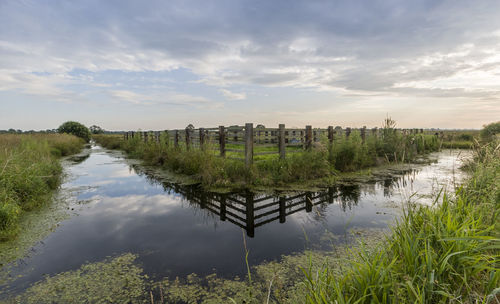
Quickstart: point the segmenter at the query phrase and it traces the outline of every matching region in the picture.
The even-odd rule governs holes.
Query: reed
[[[443,194],[437,198],[432,206],[421,205],[417,202],[410,202],[405,205],[402,216],[392,228],[392,232],[380,247],[353,249],[349,260],[343,260],[344,266],[340,273],[327,265],[319,269],[311,267],[304,269],[305,277],[304,283],[307,287],[306,299],[308,303],[445,303],[453,302],[468,303],[497,303],[500,296],[500,225],[498,220],[500,201],[500,146],[497,142],[476,149],[474,162],[470,164],[471,176],[469,181],[458,189],[453,196]]]
[[[52,191],[58,187],[62,171],[62,167],[57,159],[62,156],[68,155],[78,152],[84,146],[84,141],[74,136],[65,134],[1,134],[0,139],[0,240],[5,240],[14,237],[18,231],[17,224],[23,212],[36,208],[50,201]]]

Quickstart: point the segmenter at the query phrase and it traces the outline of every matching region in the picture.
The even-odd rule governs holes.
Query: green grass
[[[247,168],[242,160],[244,156],[244,152],[226,151],[226,158],[219,157],[218,146],[210,143],[203,150],[193,147],[188,150],[182,142],[177,148],[165,144],[168,140],[164,133],[160,139],[160,143],[152,142],[145,143],[137,137],[126,141],[119,135],[94,135],[95,141],[107,148],[125,150],[130,157],[145,160],[148,164],[161,166],[180,174],[189,175],[206,187],[234,187],[232,188],[259,186],[269,187],[282,186],[300,182],[321,181],[325,183],[331,183],[340,172],[350,172],[390,162],[407,162],[422,154],[438,150],[440,144],[438,138],[433,135],[416,134],[405,136],[396,132],[391,128],[387,128],[381,137],[367,137],[366,142],[363,143],[359,132],[354,132],[347,138],[337,138],[331,145],[325,137],[319,142],[314,143],[312,149],[304,152],[301,147],[294,146],[286,148],[286,158],[281,160],[277,154],[255,155],[253,165]],[[277,147],[260,146],[256,145],[254,149],[254,155],[263,152],[278,151]],[[227,144],[225,148],[244,151],[244,146],[236,144]]]
[[[84,141],[71,135],[63,134],[34,134],[24,135],[2,134],[0,138],[0,240],[5,240],[14,237],[18,232],[18,222],[23,212],[36,208],[50,200],[51,193],[59,185],[62,168],[57,159],[62,156],[68,155],[78,152],[84,146]]]
[[[474,142],[472,141],[444,141],[442,144],[442,148],[447,149],[472,149],[474,146]]]
[[[491,144],[476,151],[475,161],[471,165],[471,179],[457,191],[454,197],[445,194],[438,198],[433,206],[426,206],[415,203],[409,203],[404,210],[403,215],[392,228],[392,232],[379,248],[357,249],[352,251],[351,258],[345,260],[341,271],[337,268],[326,265],[319,269],[311,267],[305,270],[306,278],[304,282],[308,289],[306,297],[308,303],[480,303],[497,303],[500,296],[500,227],[498,219],[500,200],[500,145],[495,146]]]

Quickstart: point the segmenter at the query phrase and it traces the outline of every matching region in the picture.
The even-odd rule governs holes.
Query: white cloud
[[[238,93],[232,92],[226,89],[220,89],[220,91],[227,99],[234,100],[242,100],[246,99],[246,94],[244,93]]]
[[[225,3],[170,1],[138,5],[133,1],[121,1],[119,6],[101,1],[67,2],[63,5],[48,5],[33,1],[2,1],[0,13],[0,91],[37,96],[61,101],[84,100],[90,87],[115,100],[137,105],[181,105],[205,108],[222,107],[223,103],[213,100],[219,91],[227,100],[244,100],[253,97],[233,89],[242,85],[255,88],[263,97],[268,89],[285,88],[287,96],[295,96],[298,88],[332,95],[332,100],[340,96],[347,99],[360,98],[366,101],[399,97],[402,103],[411,98],[438,98],[466,109],[474,110],[474,104],[486,100],[498,103],[500,76],[500,20],[497,15],[500,5],[497,1],[472,2],[458,1],[439,3],[415,1],[399,2],[380,0],[363,2],[341,1],[297,2],[292,5],[280,1],[249,3],[242,1],[230,1]],[[110,71],[131,72],[174,71],[181,69],[196,76],[198,86],[186,88],[184,84],[196,82],[179,77],[167,85],[149,80],[135,86],[128,86],[126,79],[117,79],[113,85],[90,78],[72,77],[74,71],[89,71],[98,74]],[[460,97],[469,99],[466,105],[455,101]],[[293,111],[301,112],[295,105],[289,104]],[[311,98],[302,97],[304,101],[315,103]],[[500,114],[500,105],[492,111]]]
[[[107,92],[118,101],[126,101],[126,102],[138,105],[159,105],[163,104],[172,105],[179,105],[190,106],[188,105],[202,106],[207,105],[213,103],[208,99],[201,96],[195,96],[187,94],[183,94],[174,92],[167,92],[163,94],[142,94],[127,90],[111,90]],[[221,104],[214,103],[218,106]]]

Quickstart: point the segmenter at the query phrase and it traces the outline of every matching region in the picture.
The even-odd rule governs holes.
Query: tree
[[[89,142],[91,134],[89,129],[85,126],[80,123],[72,121],[68,121],[64,123],[58,128],[58,133],[66,133],[74,135],[83,139],[87,142]]]
[[[499,135],[500,133],[500,121],[498,122],[490,123],[490,124],[483,126],[483,128],[480,132],[481,139],[482,139],[485,141],[492,141],[498,133]]]
[[[89,127],[91,133],[94,134],[103,134],[105,130],[100,127],[96,125],[93,125]]]

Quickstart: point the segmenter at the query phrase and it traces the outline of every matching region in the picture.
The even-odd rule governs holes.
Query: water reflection
[[[362,183],[342,184],[330,187],[322,191],[302,191],[291,194],[287,193],[261,194],[248,191],[231,193],[216,193],[204,191],[201,187],[194,185],[187,186],[159,180],[155,178],[155,174],[138,165],[134,165],[130,167],[138,174],[146,177],[150,184],[161,185],[167,194],[175,193],[181,194],[185,202],[193,207],[205,210],[212,213],[221,221],[227,221],[245,230],[249,237],[254,237],[256,228],[274,222],[285,223],[288,216],[300,212],[311,213],[314,209],[319,218],[324,216],[321,211],[325,209],[327,205],[337,204],[343,212],[350,210],[357,205],[363,193],[376,193],[378,187],[382,185],[384,197],[389,198],[396,192],[412,183],[418,171],[410,168],[397,170],[397,173],[383,179]]]
[[[14,279],[9,285],[0,285],[0,293],[18,292],[45,276],[79,268],[83,263],[100,261],[108,257],[130,252],[139,255],[138,261],[148,275],[155,278],[184,276],[194,272],[200,275],[214,273],[227,278],[244,275],[246,270],[241,228],[246,231],[250,265],[254,265],[309,248],[318,249],[330,249],[335,242],[349,241],[348,232],[350,228],[371,229],[385,229],[398,213],[393,204],[404,201],[403,193],[417,192],[428,195],[453,176],[456,154],[438,154],[439,162],[414,170],[402,169],[379,172],[371,179],[356,180],[320,191],[287,193],[279,192],[267,194],[246,192],[221,194],[202,191],[199,186],[185,186],[167,182],[152,168],[140,166],[118,153],[93,147],[89,156],[68,167],[67,171],[73,178],[62,185],[63,189],[77,189],[75,203],[68,206],[77,214],[60,223],[55,231],[31,249],[30,256],[3,269]]]

